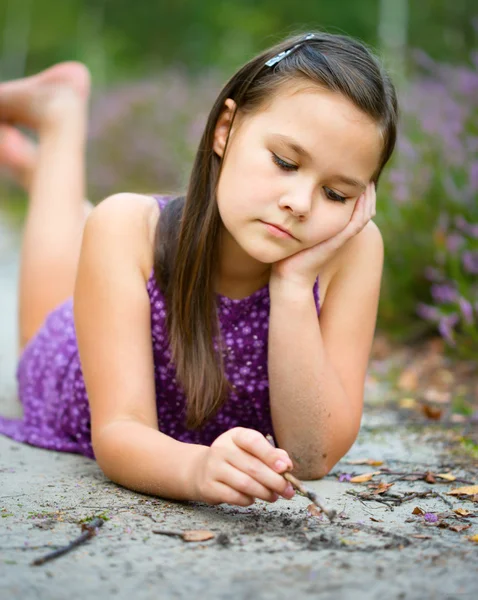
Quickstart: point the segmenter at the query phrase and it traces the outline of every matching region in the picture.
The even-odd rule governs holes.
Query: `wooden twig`
[[[346,493],[362,500],[373,501],[389,505],[390,504],[397,506],[416,498],[437,497],[441,499],[446,504],[451,507],[453,507],[452,503],[438,492],[432,490],[405,492],[402,495],[390,492],[386,492],[379,497],[372,493],[368,493],[365,489],[362,493],[355,490],[347,490]]]
[[[407,478],[414,478],[412,480],[424,480],[428,473],[430,473],[429,471],[423,472],[399,472],[391,471],[387,468],[382,467],[378,469],[385,475],[393,475],[400,476],[390,481],[393,483],[397,481],[407,480]],[[459,478],[455,478],[452,483],[463,483],[467,485],[473,485],[474,481],[471,481],[467,479]],[[451,483],[451,481],[439,478],[438,475],[433,472],[430,472],[436,477],[438,477],[436,483],[447,484]]]
[[[434,491],[432,491],[432,494],[437,497],[438,497],[446,504],[450,507],[453,508],[453,503],[438,492]]]
[[[173,537],[183,537],[184,532],[178,531],[166,530],[162,530],[154,529],[151,531],[155,534],[158,534]]]
[[[363,492],[359,492],[355,490],[346,490],[345,493],[354,496],[362,502],[367,501],[374,501],[386,505],[389,510],[393,512],[393,506],[396,506],[398,504],[395,499],[391,498],[387,499],[382,497],[384,495],[378,496],[379,495],[368,494]]]
[[[311,500],[313,504],[323,512],[328,517],[331,522],[336,518],[337,512],[336,510],[326,508],[323,503],[319,499],[316,493],[309,489],[305,487],[301,481],[296,478],[289,472],[286,472],[282,474],[285,479],[290,482],[295,489]]]
[[[335,519],[337,512],[336,510],[326,508],[315,492],[305,487],[302,482],[290,473],[285,471],[282,475],[293,487],[296,490],[311,500],[313,504],[327,516],[331,522]],[[271,435],[268,434],[265,436],[271,445],[275,447],[274,441]]]
[[[69,544],[31,562],[31,566],[36,566],[41,565],[48,561],[52,560],[70,551],[95,535],[96,535],[97,529],[103,525],[105,521],[100,518],[95,518],[87,523],[82,523],[81,528],[84,533],[83,533]]]

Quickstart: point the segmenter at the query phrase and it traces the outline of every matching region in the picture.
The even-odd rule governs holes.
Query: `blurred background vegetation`
[[[376,220],[385,239],[386,257],[378,326],[394,339],[411,342],[439,331],[453,354],[478,358],[478,8],[476,0],[321,0],[257,0],[146,2],[119,0],[0,0],[1,80],[23,77],[63,60],[81,60],[91,69],[93,83],[87,160],[89,197],[95,202],[117,191],[182,192],[207,114],[221,86],[240,65],[261,50],[292,32],[321,29],[334,33],[344,33],[360,38],[381,54],[398,87],[402,112],[398,149],[381,182]],[[24,210],[25,200],[16,187],[2,177],[0,211],[12,218]]]

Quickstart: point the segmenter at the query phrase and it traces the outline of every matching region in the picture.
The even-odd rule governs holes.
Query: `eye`
[[[297,166],[286,162],[281,159],[276,155],[272,152],[272,159],[275,164],[281,169],[285,171],[295,171],[299,168]]]
[[[324,187],[324,189],[326,192],[327,197],[333,201],[342,203],[346,203],[347,198],[336,193],[332,190],[330,188]]]
[[[299,166],[285,162],[274,153],[271,153],[273,162],[283,171],[297,171]],[[339,202],[345,204],[348,198],[338,194],[329,188],[324,186],[324,189],[328,198],[335,202]]]

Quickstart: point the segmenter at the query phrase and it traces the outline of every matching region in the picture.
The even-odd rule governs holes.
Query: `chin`
[[[285,250],[278,247],[274,247],[274,243],[268,243],[262,240],[257,240],[255,244],[252,240],[247,240],[245,244],[241,244],[241,246],[248,255],[255,260],[261,263],[270,265],[283,259],[291,255],[290,253],[286,253]]]

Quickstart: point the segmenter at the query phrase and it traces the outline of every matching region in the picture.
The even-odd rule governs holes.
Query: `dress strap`
[[[160,209],[163,209],[166,205],[172,198],[172,196],[164,195],[160,195],[154,194],[153,196],[157,201]]]

